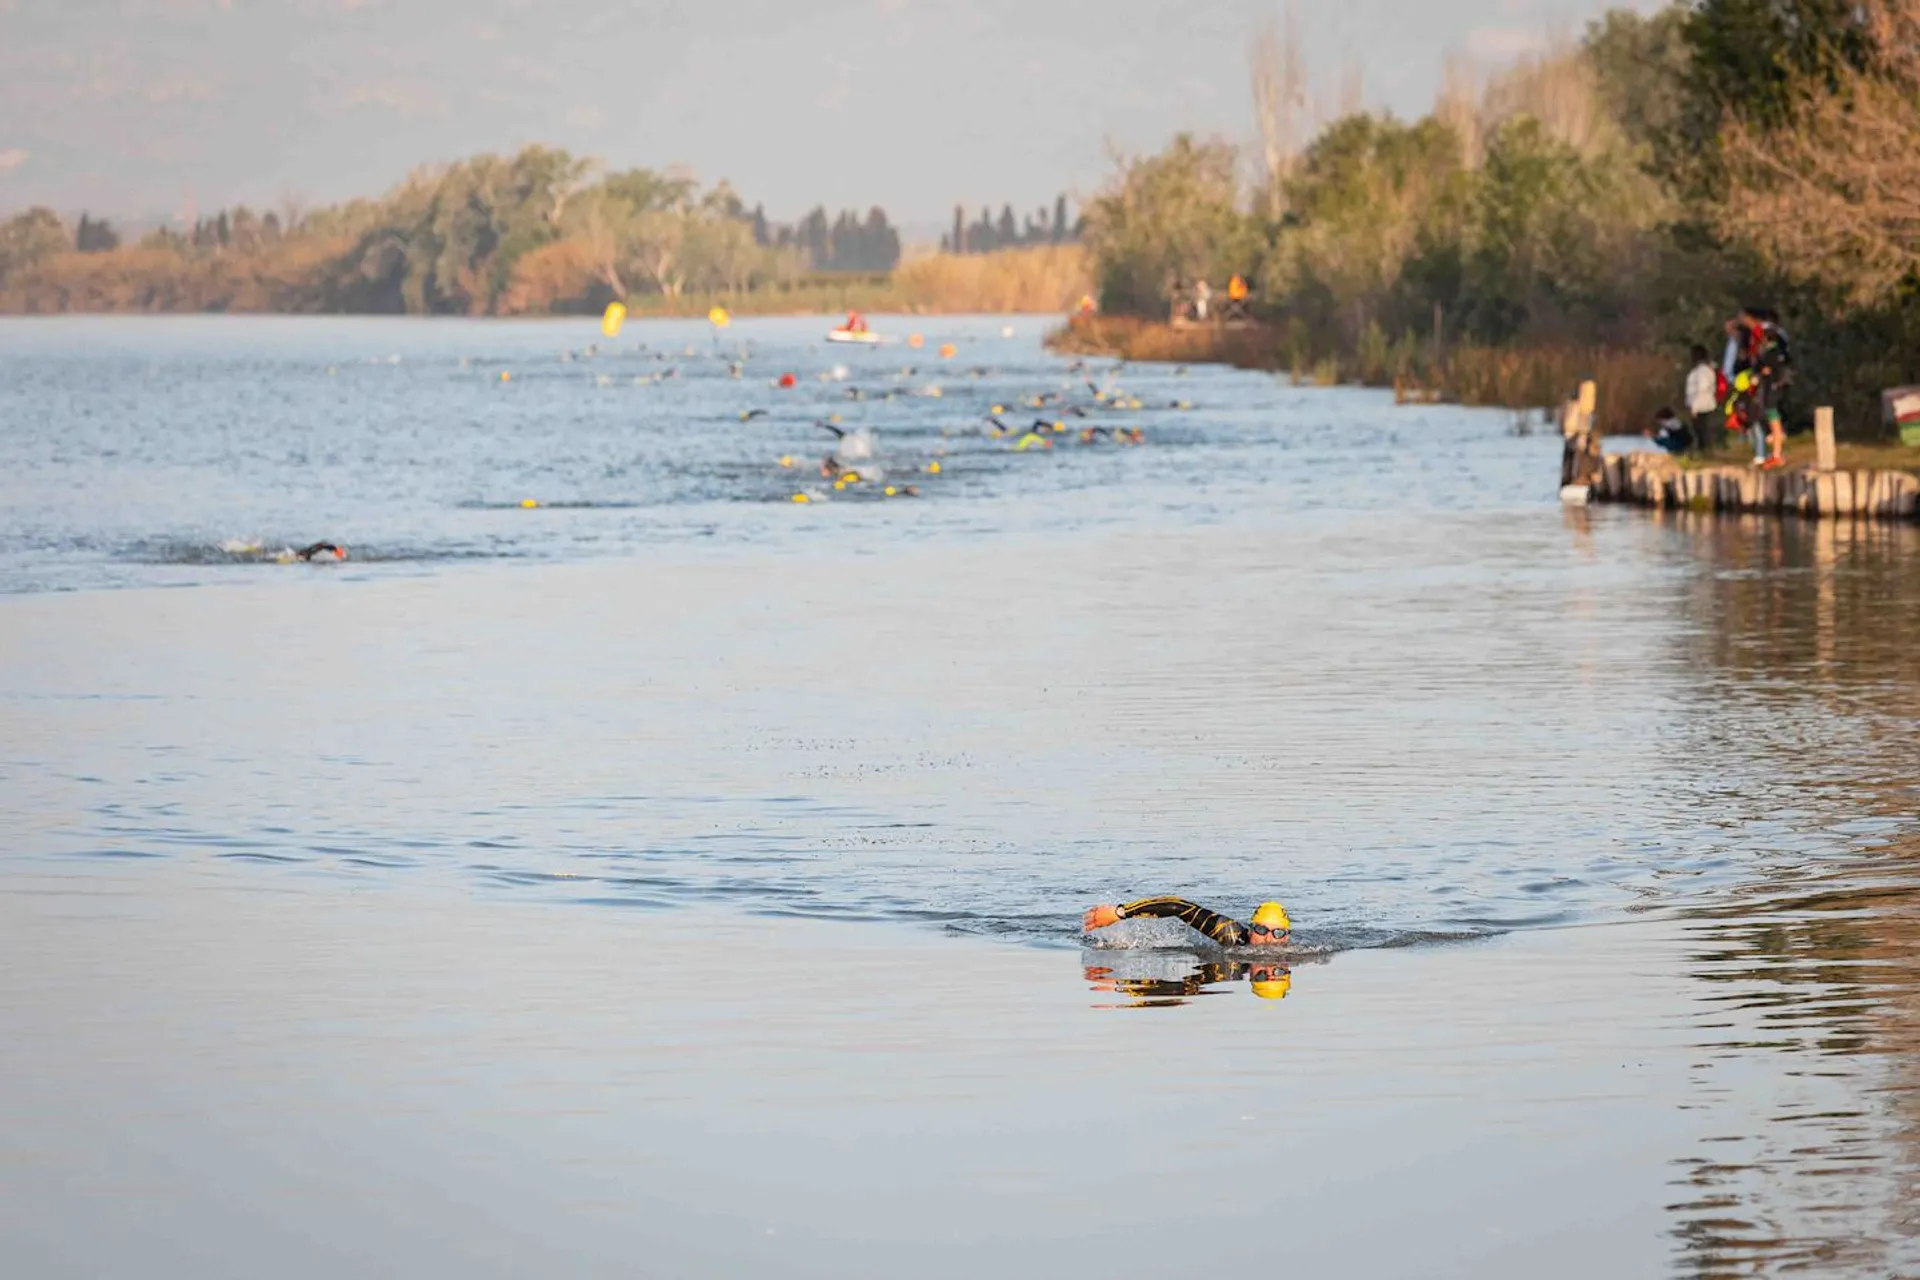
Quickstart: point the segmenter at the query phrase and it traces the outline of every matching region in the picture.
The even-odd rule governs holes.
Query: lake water
[[[611,341],[590,324],[293,319],[0,320],[0,1269],[27,1275],[648,1274],[1159,1274],[1194,1263],[1380,1275],[1920,1274],[1920,721],[1920,529],[1561,510],[1552,493],[1560,443],[1497,412],[1394,406],[1379,392],[1293,388],[1256,373],[1051,358],[1034,320],[898,318],[926,348],[832,349],[818,321],[636,322]],[[1177,891],[1237,913],[1278,895],[1310,949],[1273,999],[1143,924],[1083,951],[1075,922],[1090,903]],[[818,471],[828,417],[876,442],[866,482],[837,490]],[[984,432],[997,405],[1005,423],[1063,422],[1050,450]],[[273,552],[328,538],[351,548],[346,564],[275,563]],[[1079,442],[1086,427],[1139,427],[1143,443]]]

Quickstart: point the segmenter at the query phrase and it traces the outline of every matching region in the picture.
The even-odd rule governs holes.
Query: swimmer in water
[[[1222,948],[1253,949],[1287,947],[1291,941],[1289,917],[1281,903],[1269,901],[1258,906],[1249,923],[1242,923],[1198,904],[1176,897],[1153,897],[1117,905],[1098,904],[1083,915],[1083,932],[1092,933],[1126,919],[1139,918],[1176,919]]]
[[[292,552],[292,558],[305,562],[333,563],[348,560],[348,551],[346,547],[329,541],[317,541]]]

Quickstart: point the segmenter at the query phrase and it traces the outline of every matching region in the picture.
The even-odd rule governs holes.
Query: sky
[[[1254,30],[1282,13],[1277,0],[485,0],[0,0],[0,212],[38,204],[123,218],[161,218],[243,202],[268,208],[378,194],[420,164],[540,142],[599,158],[614,168],[683,166],[705,182],[723,178],[776,219],[794,219],[812,207],[885,207],[897,222],[930,232],[945,224],[955,203],[1024,209],[1097,189],[1117,152],[1155,150],[1180,129],[1247,142],[1254,134],[1245,49]],[[1416,116],[1429,107],[1449,52],[1490,66],[1579,28],[1605,5],[1597,0],[1298,0],[1302,34],[1329,105],[1348,66],[1359,66],[1366,105]]]

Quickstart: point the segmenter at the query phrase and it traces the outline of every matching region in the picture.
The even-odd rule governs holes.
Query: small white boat
[[[830,330],[826,337],[827,342],[867,345],[882,345],[890,340],[869,330],[850,330],[842,328]]]

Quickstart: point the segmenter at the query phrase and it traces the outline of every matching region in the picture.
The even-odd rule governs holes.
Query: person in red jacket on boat
[[[857,311],[852,311],[848,315],[843,326],[845,332],[856,334],[863,334],[869,331],[865,317]]]

